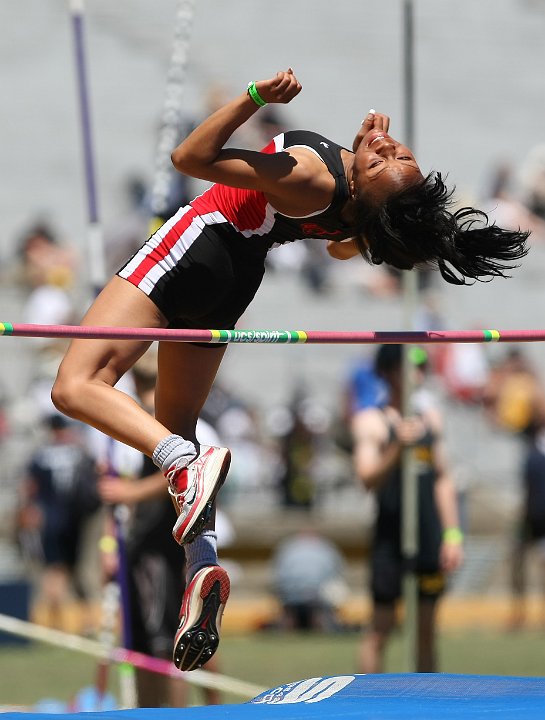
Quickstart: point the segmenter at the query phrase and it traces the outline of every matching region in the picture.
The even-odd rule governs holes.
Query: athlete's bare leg
[[[156,418],[173,433],[180,435],[187,440],[196,441],[195,433],[197,420],[208,395],[225,352],[227,345],[218,345],[205,347],[184,343],[161,342],[159,346],[158,363],[158,377],[155,396],[155,410]],[[206,527],[212,530],[215,526],[215,506]]]
[[[177,426],[171,427],[150,415],[132,398],[113,387],[150,346],[149,342],[127,340],[77,339],[72,342],[60,368],[52,393],[53,402],[60,411],[86,423],[150,456],[159,442],[168,435],[183,430],[193,437],[196,418],[214,378],[223,353],[219,350],[210,349],[210,355],[216,358],[211,364],[204,358],[209,348],[182,347],[166,352],[166,356],[178,358],[181,363],[160,361],[158,388],[160,418]],[[141,291],[125,280],[115,276],[97,298],[83,320],[82,325],[145,327],[165,327],[168,322],[151,300]],[[173,410],[172,400],[163,399],[167,390],[182,405],[176,414]],[[161,349],[160,356],[164,358],[165,352]]]
[[[159,346],[158,359],[158,373],[155,396],[155,418],[173,433],[180,435],[187,440],[195,441],[195,432],[197,420],[212,386],[226,349],[226,345],[201,346],[179,342],[161,342]]]

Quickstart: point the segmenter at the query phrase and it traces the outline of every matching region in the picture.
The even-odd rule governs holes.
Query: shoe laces
[[[187,489],[187,481],[186,484],[186,488],[180,490],[176,487],[177,481],[180,477],[185,469],[187,471],[188,462],[184,456],[172,463],[165,476],[169,484],[168,488],[172,495],[176,496],[184,493]]]
[[[175,498],[176,502],[180,507],[185,503],[187,497],[187,502],[191,504],[194,501],[196,493],[196,482],[194,481],[189,485],[185,489],[180,491],[170,485],[167,488],[170,495]]]

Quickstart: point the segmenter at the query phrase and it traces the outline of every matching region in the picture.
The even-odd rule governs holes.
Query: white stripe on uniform
[[[149,295],[162,277],[174,268],[194,242],[202,233],[203,228],[208,225],[228,222],[220,212],[217,211],[203,215],[197,215],[172,247],[164,258],[153,266],[143,278],[138,285],[139,288]],[[178,212],[174,217],[178,216]]]

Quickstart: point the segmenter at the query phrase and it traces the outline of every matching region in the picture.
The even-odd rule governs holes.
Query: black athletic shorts
[[[206,226],[191,206],[186,206],[160,228],[117,273],[147,294],[162,312],[172,328],[211,329],[232,329],[255,295],[264,276],[266,248],[240,235],[226,221]]]
[[[371,563],[371,591],[374,602],[378,604],[392,604],[402,597],[402,583],[405,572],[405,561],[401,555],[397,546],[393,543],[382,540],[372,548]],[[416,565],[416,572],[418,580],[419,595],[423,599],[437,599],[445,589],[446,582],[445,575],[440,571],[438,553],[425,557],[418,557]]]

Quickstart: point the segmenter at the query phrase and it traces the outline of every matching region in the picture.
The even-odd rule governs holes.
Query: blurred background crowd
[[[233,452],[233,466],[221,495],[220,557],[229,567],[236,597],[247,603],[244,613],[233,611],[231,624],[258,628],[312,628],[332,632],[366,625],[370,617],[369,551],[377,510],[376,494],[365,485],[355,463],[354,425],[360,413],[389,405],[389,395],[375,369],[376,348],[345,346],[232,346],[201,418]],[[423,166],[446,171],[464,200],[486,209],[504,227],[531,228],[530,254],[511,279],[471,288],[446,287],[433,273],[420,273],[414,329],[542,328],[542,274],[545,270],[545,136],[542,122],[545,92],[541,61],[545,6],[538,0],[512,0],[459,1],[416,2],[416,154]],[[429,347],[419,387],[442,415],[444,440],[464,544],[464,560],[448,580],[451,596],[506,599],[500,621],[509,630],[545,621],[545,348],[539,345],[449,345]],[[28,601],[28,616],[47,625],[94,636],[98,633],[105,547],[99,547],[107,509],[98,492],[111,453],[96,434],[55,414],[48,395],[66,343],[59,340],[6,338],[2,341],[0,387],[0,586],[3,590],[0,612],[19,612],[21,591]],[[78,324],[88,301],[85,215],[69,31],[63,3],[25,1],[0,8],[6,57],[22,60],[0,70],[7,87],[11,119],[1,120],[6,156],[0,247],[0,302],[4,321],[46,324]],[[248,82],[292,64],[303,84],[303,93],[290,107],[266,107],[234,136],[233,143],[259,149],[278,131],[304,126],[349,144],[369,106],[392,115],[392,134],[403,135],[400,4],[316,2],[277,3],[278,18],[261,2],[219,3],[205,0],[195,10],[181,135]],[[88,46],[100,199],[108,275],[148,236],[155,144],[169,57],[174,1],[160,0],[151,14],[146,2],[88,3]],[[272,250],[265,283],[240,328],[401,330],[404,299],[400,273],[354,260],[344,263],[331,260],[318,240]],[[197,183],[172,173],[169,209],[173,211],[203,189]],[[140,460],[120,452],[115,471],[129,480],[141,474]],[[255,29],[238,41],[237,12],[244,12],[247,25],[269,29],[258,48]],[[283,6],[293,19],[274,32]],[[228,14],[233,38],[226,42],[224,13]],[[137,393],[134,376],[125,378],[128,390]],[[339,39],[331,43],[330,29],[339,26]]]

